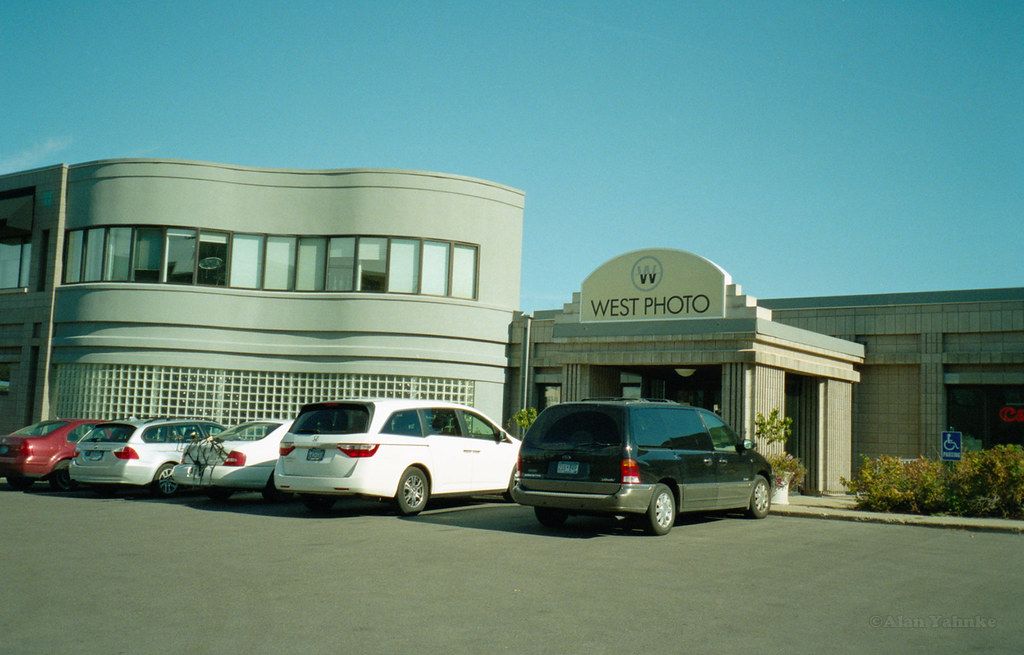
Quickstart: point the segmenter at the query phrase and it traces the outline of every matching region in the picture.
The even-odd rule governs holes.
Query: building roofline
[[[124,164],[169,164],[213,168],[224,170],[245,172],[304,175],[332,175],[375,174],[396,174],[457,180],[496,188],[525,197],[525,192],[517,188],[481,178],[433,171],[378,168],[301,169],[261,167],[204,161],[167,158],[111,158],[90,161],[67,165],[70,170],[107,165]]]
[[[1024,301],[1024,287],[978,289],[872,294],[765,299],[758,299],[758,305],[774,310],[840,308],[957,303]]]

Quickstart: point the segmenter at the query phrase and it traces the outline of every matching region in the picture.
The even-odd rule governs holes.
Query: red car
[[[70,490],[76,486],[70,478],[68,466],[75,453],[77,442],[100,421],[91,419],[52,419],[33,424],[0,439],[0,476],[6,477],[9,486],[16,490],[27,490],[37,480],[45,478],[52,489],[62,491]]]

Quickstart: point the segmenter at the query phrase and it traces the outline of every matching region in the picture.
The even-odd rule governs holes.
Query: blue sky
[[[0,173],[57,163],[120,157],[182,158],[267,167],[324,168],[376,167],[440,171],[494,180],[526,191],[521,305],[525,311],[560,307],[594,268],[620,253],[647,247],[678,248],[701,254],[725,268],[746,292],[762,298],[949,289],[1024,286],[1024,2],[228,2],[64,2],[8,0],[0,4]]]

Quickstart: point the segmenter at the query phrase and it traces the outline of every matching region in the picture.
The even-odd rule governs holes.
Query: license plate
[[[84,455],[86,460],[93,461],[100,461],[103,456],[103,451],[85,451]]]
[[[579,472],[579,462],[569,461],[559,461],[556,470],[558,474],[573,475],[577,475]]]
[[[325,450],[321,448],[310,448],[307,452],[307,461],[322,461],[324,456]]]

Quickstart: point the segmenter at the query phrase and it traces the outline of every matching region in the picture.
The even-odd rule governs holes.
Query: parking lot
[[[1018,605],[1024,576],[1017,562],[1024,542],[1019,536],[771,516],[762,522],[725,515],[684,517],[666,538],[645,537],[615,519],[575,518],[558,532],[540,528],[529,509],[486,498],[435,503],[419,517],[400,519],[386,504],[348,499],[322,517],[310,514],[299,502],[265,505],[256,494],[242,494],[218,505],[197,494],[159,501],[137,493],[102,499],[88,492],[55,493],[38,484],[30,493],[0,491],[3,610],[0,616],[0,653],[280,653],[423,653],[820,652],[1019,652],[1024,643]]]

